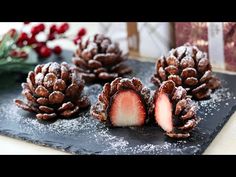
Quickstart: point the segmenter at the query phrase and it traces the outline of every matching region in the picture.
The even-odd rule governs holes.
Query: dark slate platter
[[[215,92],[210,100],[198,102],[200,109],[197,115],[203,118],[199,125],[192,133],[191,138],[184,140],[174,140],[167,138],[157,126],[153,126],[134,128],[108,128],[104,125],[93,118],[89,114],[89,110],[82,113],[76,118],[72,119],[61,119],[54,122],[42,122],[35,119],[34,114],[28,113],[17,108],[13,103],[13,98],[22,98],[21,93],[20,82],[16,82],[14,75],[0,76],[0,132],[1,134],[28,141],[33,143],[58,149],[76,154],[202,154],[224,125],[232,114],[236,108],[236,87],[235,76],[232,75],[216,73],[216,75],[222,79],[223,87]],[[154,64],[149,62],[142,62],[130,60],[127,63],[132,66],[134,70],[133,74],[126,77],[136,76],[140,78],[146,85],[152,89],[156,88],[148,81],[154,70]],[[98,94],[101,90],[102,86],[98,84],[87,86],[84,88],[94,104]]]

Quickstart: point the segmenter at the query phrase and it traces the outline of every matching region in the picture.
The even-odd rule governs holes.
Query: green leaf
[[[5,33],[7,34],[3,35],[0,45],[0,58],[4,58],[8,56],[9,51],[11,51],[13,46],[14,45],[15,45],[17,38],[17,37],[12,38],[10,35],[11,34]]]
[[[36,64],[31,64],[23,62],[18,59],[9,58],[5,60],[0,60],[0,73],[7,72],[18,72],[27,73],[32,70],[34,69],[35,65]]]
[[[0,73],[5,72],[16,72],[27,73],[32,70],[34,69],[34,68],[37,64],[37,55],[33,50],[29,48],[28,50],[30,50],[29,54],[28,59],[24,60],[24,59],[17,58],[13,58],[8,56],[7,58],[3,59],[0,60]]]
[[[0,43],[0,73],[7,72],[17,72],[26,73],[33,69],[38,62],[38,58],[37,55],[34,50],[30,46],[26,46],[22,48],[17,48],[16,44],[15,43],[17,39],[17,37],[12,38],[9,34],[5,33],[7,34],[3,35],[2,39]],[[9,56],[9,52],[14,48],[18,50],[22,50],[29,54],[27,59],[15,58]]]

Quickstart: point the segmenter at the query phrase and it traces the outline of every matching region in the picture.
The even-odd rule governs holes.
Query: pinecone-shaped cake
[[[171,80],[167,80],[169,81],[164,81],[156,91],[152,100],[152,103],[149,110],[155,118],[155,122],[164,130],[169,137],[174,138],[186,138],[190,136],[190,132],[198,123],[200,119],[196,116],[197,105],[187,96],[187,91],[181,86],[176,87],[174,82]]]
[[[39,65],[35,67],[35,70],[28,73],[27,82],[22,84],[23,91],[22,92],[23,96],[27,99],[27,104],[20,100],[15,100],[16,105],[24,110],[37,113],[36,118],[44,120],[61,117],[68,118],[75,115],[82,109],[87,108],[90,104],[88,97],[82,94],[84,86],[84,82],[79,77],[77,71],[72,69],[68,64],[64,62],[60,64],[54,62],[50,62],[50,63]]]
[[[170,51],[166,57],[162,57],[156,61],[156,70],[154,76],[150,79],[155,85],[159,86],[163,81],[170,80],[174,81],[177,86],[183,86],[193,98],[199,100],[208,98],[213,90],[214,90],[220,86],[220,82],[212,73],[212,68],[209,59],[207,58],[207,54],[199,50],[196,46],[191,46],[189,43],[184,45]]]
[[[148,112],[147,111],[149,106],[151,102],[150,95],[150,91],[148,88],[144,87],[140,80],[136,78],[128,79],[117,78],[113,82],[105,84],[101,93],[98,97],[98,101],[91,109],[91,115],[103,122],[106,122],[108,125],[116,127],[133,126],[140,126],[145,124],[147,119]]]
[[[126,58],[123,56],[118,44],[111,41],[111,39],[101,34],[96,34],[92,40],[87,40],[84,45],[81,40],[78,44],[78,48],[76,51],[72,60],[77,67],[77,68],[85,82],[104,82],[111,81],[118,77],[131,72],[131,68],[127,67],[123,62]]]

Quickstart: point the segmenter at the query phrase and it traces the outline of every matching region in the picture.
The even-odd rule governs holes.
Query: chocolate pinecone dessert
[[[209,97],[212,91],[220,87],[220,83],[219,79],[212,75],[212,67],[208,58],[207,59],[207,54],[201,51],[195,46],[188,44],[184,45],[170,51],[166,57],[164,56],[158,59],[156,63],[156,72],[151,80],[155,85],[159,86],[163,81],[170,80],[174,81],[177,86],[183,86],[188,92],[188,94],[193,96],[193,98],[198,100],[205,99]]]
[[[34,71],[31,71],[28,73],[27,82],[22,84],[23,91],[22,92],[23,96],[27,99],[27,104],[20,100],[15,100],[16,105],[24,110],[37,113],[36,116],[39,120],[40,119],[46,120],[61,117],[68,118],[75,115],[82,109],[87,108],[90,104],[88,97],[82,94],[84,86],[84,82],[78,76],[78,72],[72,69],[68,64],[64,62],[60,64],[54,62],[50,62],[50,63],[39,65],[35,67]]]
[[[91,115],[103,122],[107,122],[107,125],[116,127],[135,126],[141,126],[145,124],[147,120],[148,108],[151,102],[150,95],[150,91],[148,88],[144,87],[140,80],[136,78],[128,79],[117,78],[113,82],[105,84],[101,93],[98,97],[98,101],[91,109]]]
[[[131,69],[122,62],[127,58],[123,56],[118,44],[111,41],[111,39],[101,34],[96,34],[92,40],[87,40],[83,45],[81,40],[78,44],[78,48],[76,51],[72,60],[77,67],[78,71],[81,73],[82,79],[84,79],[86,83],[88,82],[92,83],[93,82],[104,82],[111,81],[118,77],[131,72]]]
[[[193,101],[187,96],[187,91],[181,86],[176,87],[174,82],[171,80],[167,80],[169,81],[164,81],[156,91],[152,100],[152,104],[149,111],[154,117],[155,121],[166,133],[166,135],[172,138],[186,138],[190,136],[190,131],[198,124],[200,119],[196,115],[197,107]]]

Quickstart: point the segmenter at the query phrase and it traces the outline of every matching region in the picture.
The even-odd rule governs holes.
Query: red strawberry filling
[[[140,126],[144,124],[146,115],[145,107],[140,96],[133,90],[124,90],[117,92],[112,98],[112,103],[109,110],[109,114],[110,120],[113,126],[117,126],[121,127],[128,126]]]
[[[172,113],[172,105],[168,97],[165,93],[159,93],[157,98],[155,102],[155,119],[158,124],[161,128],[167,132],[171,132],[173,130]]]

